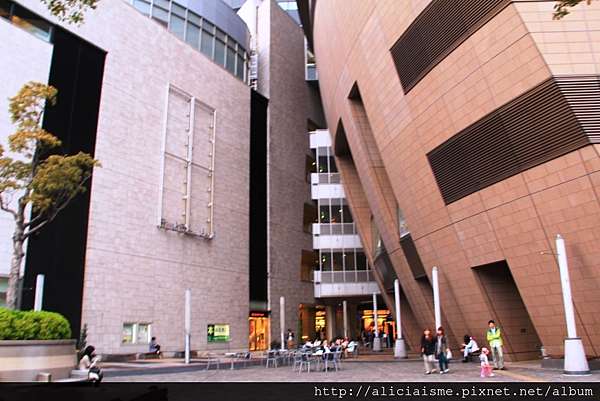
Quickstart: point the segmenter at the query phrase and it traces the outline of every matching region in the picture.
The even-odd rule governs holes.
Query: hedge
[[[69,339],[71,336],[71,330],[68,321],[61,315],[57,313],[44,311],[15,311],[4,308],[0,308],[0,340],[52,340]]]

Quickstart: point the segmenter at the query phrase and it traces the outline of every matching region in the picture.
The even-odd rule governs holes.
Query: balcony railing
[[[341,182],[341,178],[339,173],[319,173],[318,176],[318,184],[340,184]]]
[[[318,225],[318,231],[314,230],[313,232],[318,232],[320,236],[327,235],[352,235],[357,234],[356,229],[354,223],[322,223]]]
[[[314,271],[314,279],[316,284],[323,284],[346,283],[369,282],[374,282],[373,272],[370,270],[355,270],[351,271]]]

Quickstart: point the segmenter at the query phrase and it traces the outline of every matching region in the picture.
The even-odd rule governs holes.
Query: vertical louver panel
[[[466,128],[427,154],[428,158],[445,203],[449,204],[470,194],[525,170],[563,155],[591,143],[600,143],[600,79],[596,76],[556,77],[546,81]]]

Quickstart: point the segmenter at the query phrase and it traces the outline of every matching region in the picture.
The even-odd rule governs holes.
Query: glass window
[[[202,21],[200,16],[189,10],[188,9],[188,13],[187,17],[188,21],[198,26],[201,26]]]
[[[192,23],[188,22],[187,25],[185,39],[188,44],[192,45],[195,49],[199,49],[200,39],[200,27]]]
[[[155,6],[159,6],[163,8],[168,10],[169,9],[169,5],[170,1],[168,0],[154,0],[154,4]]]
[[[165,26],[169,25],[168,24],[168,10],[157,6],[155,1],[155,5],[152,9],[152,18],[161,24]]]
[[[355,260],[355,251],[353,250],[348,250],[343,254],[344,256],[345,270],[355,270],[356,265]]]
[[[356,269],[359,270],[367,270],[367,260],[365,254],[361,251],[357,251],[356,254]]]
[[[133,5],[138,11],[145,15],[150,15],[150,5],[149,1],[143,0],[134,0]]]
[[[204,30],[202,30],[201,45],[201,52],[205,54],[207,56],[212,59],[213,47],[213,43],[214,39],[213,35],[208,32]]]
[[[215,47],[214,58],[215,62],[223,66],[225,65],[225,43],[220,40],[216,39],[218,40],[215,40]]]
[[[316,250],[314,252],[314,267],[313,265],[314,270],[320,270],[320,263],[319,256],[319,252],[320,251]]]
[[[208,21],[204,19],[202,25],[203,29],[209,32],[214,36],[214,30],[215,26],[211,23]]]
[[[226,41],[226,36],[225,32],[224,32],[218,28],[216,30],[216,37],[224,42]]]
[[[347,205],[343,205],[342,210],[343,208],[343,222],[346,223],[351,223],[353,222],[353,218],[349,208]]]
[[[141,324],[141,323],[137,325],[137,332],[136,343],[142,344],[146,344],[150,342],[150,325],[148,324]]]
[[[133,342],[133,338],[134,324],[130,323],[125,323],[123,324],[122,333],[122,343],[125,344],[132,344]]]
[[[176,36],[181,39],[184,39],[185,21],[184,19],[180,17],[173,14],[171,14],[171,17],[169,26],[169,30]]]
[[[332,204],[331,209],[331,223],[342,223],[342,210],[343,210],[341,205],[336,205]]]
[[[343,253],[339,252],[335,252],[331,255],[333,255],[332,259],[333,269],[335,271],[342,271],[343,269],[343,262],[344,256],[343,258]]]
[[[329,205],[327,204],[325,205],[321,205],[319,215],[320,223],[330,223],[330,214]]]
[[[397,207],[398,227],[400,236],[402,237],[410,233],[404,216],[402,211],[398,205]]]
[[[329,172],[332,173],[337,173],[338,171],[335,161],[335,158],[332,156],[330,156],[329,159]]]
[[[328,157],[327,155],[323,155],[319,149],[318,167],[319,171],[319,173],[326,173],[329,171],[328,168]]]
[[[235,74],[236,69],[235,68],[235,64],[236,56],[235,49],[229,46],[227,48],[227,53],[226,66],[227,70],[231,72],[233,74]]]
[[[13,6],[13,11],[12,22],[16,25],[41,39],[48,41],[50,40],[51,32],[51,25],[46,21],[22,7],[15,4]]]
[[[174,3],[171,6],[171,13],[174,14],[175,14],[183,18],[185,18],[186,14],[185,15],[186,9]]]
[[[245,66],[244,59],[243,55],[238,53],[237,56],[237,63],[236,74],[239,78],[243,80],[244,79],[245,71]]]
[[[330,252],[325,251],[321,251],[321,270],[324,271],[331,271],[332,269],[332,260]]]

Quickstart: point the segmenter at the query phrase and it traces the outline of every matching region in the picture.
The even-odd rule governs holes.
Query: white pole
[[[348,337],[348,328],[347,309],[347,302],[345,299],[343,302],[343,320],[344,336],[345,338]]]
[[[373,349],[373,351],[381,351],[381,339],[379,338],[378,325],[378,319],[377,308],[378,310],[377,301],[377,294],[373,292],[373,310],[374,328]]]
[[[568,267],[568,262],[564,240],[560,234],[556,235],[556,245],[560,275],[567,330],[567,337],[564,341],[565,354],[564,365],[564,373],[571,375],[585,375],[590,374],[588,363],[581,338],[577,338],[574,308],[572,298]]]
[[[438,267],[434,266],[432,270],[432,281],[433,291],[434,303],[435,323],[434,332],[441,326],[441,310],[440,305],[439,286],[438,271]]]
[[[394,283],[395,301],[396,317],[397,335],[396,337],[394,355],[397,358],[407,358],[406,346],[402,334],[400,296],[399,280],[395,278]]]
[[[41,311],[43,306],[43,299],[44,287],[45,275],[43,274],[38,274],[36,278],[35,296],[34,301],[34,310],[37,311]]]
[[[186,289],[185,294],[185,310],[184,314],[185,322],[185,363],[188,364],[190,363],[190,353],[191,331],[191,289]]]
[[[285,329],[285,297],[281,296],[280,299],[280,323],[281,345],[281,350],[285,350],[285,333],[284,335]]]

